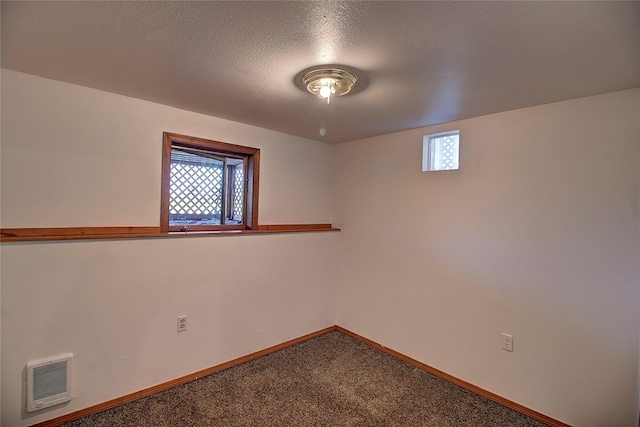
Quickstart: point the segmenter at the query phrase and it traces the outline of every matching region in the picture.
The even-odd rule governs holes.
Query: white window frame
[[[441,133],[426,135],[423,138],[423,148],[422,167],[422,171],[436,171],[459,170],[460,139],[460,130],[452,130],[454,131],[441,132]],[[439,147],[436,143],[439,138],[455,135],[458,137],[456,152],[457,158],[455,168],[442,168],[438,167],[440,156]]]

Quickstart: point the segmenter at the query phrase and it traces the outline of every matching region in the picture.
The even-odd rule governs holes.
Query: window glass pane
[[[225,161],[221,159],[212,158],[188,152],[172,149],[171,160],[170,188],[169,201],[169,225],[220,225],[222,216],[223,187],[224,183],[223,176]]]
[[[239,164],[233,167],[233,181],[232,186],[233,191],[231,219],[234,224],[242,223],[244,208],[244,164]]]
[[[458,169],[458,135],[448,135],[431,139],[432,148],[434,155],[432,156],[433,170],[447,170]]]

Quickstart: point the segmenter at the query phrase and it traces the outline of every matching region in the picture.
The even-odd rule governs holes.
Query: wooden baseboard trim
[[[551,427],[571,427],[571,426],[548,416],[528,408],[522,405],[455,377],[387,347],[366,338],[337,325],[335,329],[342,333],[410,364],[469,391],[502,405],[543,423]]]
[[[31,425],[31,427],[54,427],[116,407],[169,389],[244,363],[300,343],[327,333],[336,330],[336,326],[331,326],[282,343],[267,348],[226,362],[158,385],[114,399],[61,416],[56,418]]]
[[[335,325],[285,342],[182,377],[136,392],[42,422],[30,426],[33,427],[54,427],[110,409],[198,379],[286,348],[333,331],[338,331],[357,340],[443,379],[481,396],[543,423],[551,427],[572,427],[569,425],[557,420],[467,382],[439,370],[341,327]]]

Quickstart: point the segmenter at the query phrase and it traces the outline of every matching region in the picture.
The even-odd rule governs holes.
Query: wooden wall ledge
[[[164,233],[160,231],[160,227],[79,227],[57,228],[0,228],[0,242],[54,241],[59,240],[119,239],[144,238],[193,237],[244,235],[284,233],[318,232],[323,231],[340,231],[329,224],[279,224],[275,225],[259,225],[257,230],[231,230],[174,232]]]

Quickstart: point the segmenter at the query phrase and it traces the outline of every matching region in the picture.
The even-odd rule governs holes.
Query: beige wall
[[[151,239],[1,244],[1,333],[2,426],[21,426],[52,418],[184,375],[336,323],[437,368],[538,411],[577,426],[636,426],[638,414],[640,209],[640,90],[626,91],[504,113],[332,146],[147,102],[18,73],[2,70],[2,114],[1,227],[159,225],[161,132],[170,131],[262,148],[260,223],[335,223],[342,232],[187,239]],[[27,361],[71,351],[75,354],[75,398],[68,404],[26,416],[21,378]],[[456,128],[461,130],[461,169],[456,172],[420,172],[422,135]],[[501,332],[514,334],[514,353],[501,350]],[[189,331],[176,334],[176,316],[189,315]]]
[[[261,148],[260,223],[316,223],[329,222],[331,217],[330,190],[331,146],[255,127],[135,99],[6,70],[2,70],[2,227],[158,226],[159,220],[162,132],[166,131]]]
[[[335,324],[335,275],[339,233],[304,233],[296,234],[194,238],[22,243],[1,244],[2,341],[1,345],[2,411],[0,425],[10,427],[29,425],[161,383]],[[117,95],[2,70],[2,227],[159,225],[162,130],[261,147],[260,223],[327,223],[331,221],[331,146]],[[27,361],[73,352],[75,398],[67,404],[27,415],[24,410],[22,378]],[[177,315],[188,314],[188,331],[176,333]]]
[[[335,225],[341,228],[337,324],[453,375],[533,409],[576,426],[636,426],[638,417],[637,369],[638,365],[639,219],[638,215],[640,90],[632,90],[508,112],[342,144],[335,149]],[[455,129],[461,130],[460,171],[421,172],[422,135]],[[502,332],[514,335],[514,353],[501,350]]]

